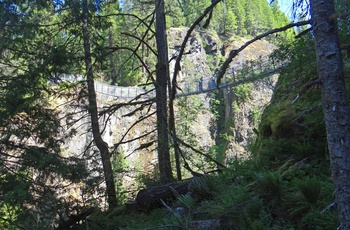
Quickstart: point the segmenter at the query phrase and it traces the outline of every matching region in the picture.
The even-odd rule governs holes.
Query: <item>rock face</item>
[[[122,174],[124,183],[127,186],[131,184],[136,176],[136,172],[142,173],[149,172],[153,172],[156,161],[155,144],[152,145],[139,151],[135,151],[143,144],[156,139],[156,134],[155,130],[156,126],[155,118],[153,117],[142,119],[142,118],[155,111],[155,107],[146,108],[135,112],[136,106],[122,106],[115,110],[112,114],[106,113],[99,118],[100,122],[103,140],[107,143],[110,148],[113,160],[115,158],[114,165],[116,171],[125,170],[130,170],[131,173],[126,173]],[[88,153],[84,153],[88,147],[92,144],[93,139],[90,127],[90,118],[85,111],[85,116],[80,118],[81,114],[77,114],[74,119],[80,120],[72,128],[76,129],[77,133],[71,139],[66,142],[65,149],[67,153],[83,154],[92,155],[95,160],[99,161],[100,155],[95,147],[89,149]],[[100,113],[104,111],[112,105],[128,103],[130,99],[112,97],[98,94],[97,101]],[[143,136],[148,133],[151,133],[144,138],[130,142],[127,141]],[[119,142],[126,142],[118,146],[114,145]],[[138,124],[134,126],[135,122]]]
[[[232,138],[228,145],[226,156],[228,158],[240,159],[249,157],[250,153],[249,148],[252,143],[255,139],[257,135],[254,131],[254,128],[257,128],[259,124],[261,116],[265,107],[269,104],[273,93],[274,87],[277,82],[277,75],[272,75],[270,76],[242,86],[236,87],[231,90],[224,93],[226,102],[225,119],[233,118],[233,127],[229,127],[233,130]],[[267,56],[274,50],[275,46],[269,42],[259,40],[248,47],[233,60],[232,65],[233,69],[238,69],[248,61],[256,61]],[[241,39],[241,40],[234,42],[227,46],[233,45],[231,49],[236,49],[249,40],[247,39]],[[249,91],[246,95],[242,95],[240,87]],[[225,48],[225,54],[230,49]]]
[[[237,158],[245,158],[249,157],[249,147],[256,135],[252,129],[257,128],[263,110],[270,100],[273,92],[274,86],[277,81],[277,76],[271,76],[242,86],[223,89],[225,108],[224,121],[232,127],[224,127],[228,134],[228,142],[226,146],[226,159]],[[222,41],[218,36],[198,30],[195,30],[191,36],[185,50],[186,54],[181,64],[181,70],[178,79],[179,83],[183,80],[189,81],[193,80],[193,84],[197,83],[200,77],[210,77],[215,75],[215,70],[220,69],[220,63],[231,50],[237,49],[249,40],[245,38],[235,38]],[[218,131],[218,124],[215,120],[214,116],[210,111],[210,94],[202,94],[198,96],[203,104],[203,109],[199,111],[197,121],[192,124],[193,133],[197,133],[198,139],[204,149],[208,149],[215,144],[215,140],[219,134]],[[247,65],[252,61],[266,58],[274,50],[275,46],[267,41],[259,40],[248,47],[232,60],[229,70],[238,70]],[[185,27],[180,29],[171,29],[168,33],[169,42],[171,50],[169,53],[174,57],[180,49],[182,41],[186,34],[187,30]],[[175,60],[170,63],[170,72],[174,69]],[[246,95],[242,95],[242,87],[246,91]]]

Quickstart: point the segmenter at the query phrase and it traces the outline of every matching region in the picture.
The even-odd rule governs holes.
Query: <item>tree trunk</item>
[[[116,207],[117,203],[116,193],[114,180],[113,173],[108,146],[107,142],[104,142],[101,136],[100,132],[96,98],[96,94],[94,86],[94,80],[92,68],[92,61],[90,43],[90,37],[88,27],[88,5],[87,0],[84,0],[83,3],[83,26],[82,24],[84,47],[84,56],[86,68],[87,82],[88,87],[89,109],[90,114],[92,131],[95,143],[100,152],[102,161],[105,180],[106,184],[107,196],[109,208]]]
[[[344,80],[344,75],[337,24],[337,20],[330,17],[335,13],[334,0],[311,0],[311,11],[318,67],[318,72],[322,87],[322,97],[328,145],[332,175],[335,191],[336,201],[338,206],[339,216],[341,224],[341,229],[350,229],[350,110]]]
[[[156,96],[157,118],[158,144],[158,155],[160,178],[161,182],[169,182],[173,180],[169,149],[168,131],[167,100],[167,80],[169,76],[168,51],[167,39],[166,34],[166,26],[164,8],[164,0],[155,0],[156,14],[156,39],[158,55],[157,59],[156,72]]]

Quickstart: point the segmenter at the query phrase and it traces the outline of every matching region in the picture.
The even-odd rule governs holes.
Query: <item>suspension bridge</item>
[[[226,73],[217,86],[217,76],[203,77],[197,79],[186,81],[181,81],[178,85],[179,89],[176,97],[180,97],[211,92],[212,91],[223,88],[236,86],[258,80],[272,75],[278,72],[281,66],[280,64],[277,69],[275,64],[274,64],[269,61],[261,62],[246,62],[239,70],[230,69]],[[144,97],[150,98],[155,97],[155,90],[149,89],[145,89],[141,87],[126,87],[95,82],[95,89],[97,93],[114,97],[123,98],[134,98],[141,95]],[[58,77],[60,81],[67,81],[74,82],[82,80],[84,79],[81,75],[61,74]]]

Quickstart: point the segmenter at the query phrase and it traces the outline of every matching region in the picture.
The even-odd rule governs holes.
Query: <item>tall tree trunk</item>
[[[158,53],[156,69],[156,95],[157,117],[158,145],[158,155],[160,178],[161,182],[169,182],[173,180],[169,149],[168,129],[167,102],[167,83],[169,76],[168,51],[167,39],[166,32],[166,25],[164,9],[164,0],[155,0],[156,16],[156,40]]]
[[[82,24],[84,47],[84,56],[86,68],[87,82],[88,87],[89,107],[89,112],[90,114],[92,131],[95,143],[100,152],[102,161],[107,193],[107,197],[109,208],[116,207],[117,203],[116,193],[114,180],[112,167],[110,159],[110,155],[107,143],[103,141],[100,132],[96,98],[96,94],[94,86],[94,80],[92,68],[92,61],[90,44],[90,40],[88,18],[88,5],[87,0],[83,0],[83,26]]]
[[[336,199],[341,225],[341,229],[346,230],[350,229],[350,111],[348,98],[346,92],[340,47],[340,43],[337,25],[337,19],[332,19],[331,15],[335,15],[334,0],[311,0],[311,11],[318,67],[318,72],[320,80],[322,84],[322,97],[329,153]]]

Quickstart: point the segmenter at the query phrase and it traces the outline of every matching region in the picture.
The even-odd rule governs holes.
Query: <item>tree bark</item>
[[[313,28],[315,39],[315,45],[318,67],[318,72],[322,87],[322,99],[324,110],[324,115],[327,134],[327,139],[332,173],[332,177],[335,189],[336,202],[338,206],[339,216],[341,224],[341,229],[346,230],[350,229],[350,110],[345,86],[344,75],[337,24],[337,19],[330,17],[335,13],[334,0],[311,0],[310,3]]]
[[[102,139],[100,131],[98,116],[96,97],[96,94],[94,86],[94,78],[92,68],[92,60],[90,44],[90,39],[88,17],[88,5],[87,0],[83,0],[83,22],[82,26],[84,47],[84,58],[86,67],[87,83],[88,87],[89,109],[90,114],[92,131],[95,143],[100,152],[102,161],[104,174],[106,185],[107,198],[108,202],[109,208],[114,208],[117,204],[117,202],[115,186],[112,167],[110,159],[110,155],[107,143]]]
[[[169,77],[168,50],[167,40],[166,33],[166,25],[164,7],[164,0],[155,0],[156,16],[156,39],[158,55],[157,57],[156,74],[156,98],[157,116],[158,146],[158,155],[160,178],[162,183],[169,182],[173,180],[169,149],[168,129],[167,102],[167,81]]]

